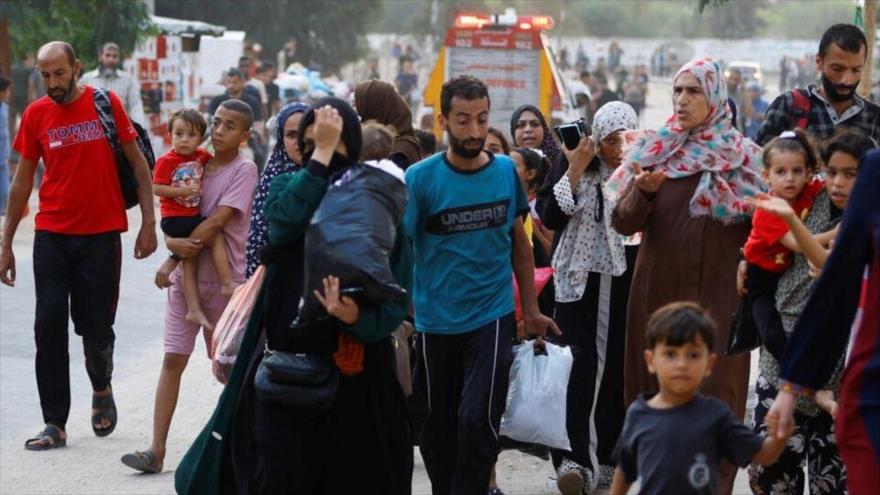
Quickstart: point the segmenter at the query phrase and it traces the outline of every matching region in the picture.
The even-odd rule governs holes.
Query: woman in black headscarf
[[[512,113],[510,134],[513,140],[513,147],[536,148],[541,150],[551,166],[555,166],[564,157],[555,140],[544,116],[538,108],[532,105],[522,105]]]
[[[510,132],[512,139],[512,147],[518,147],[537,150],[541,153],[552,171],[557,165],[560,160],[565,160],[565,156],[561,152],[543,115],[539,109],[532,105],[522,105],[513,112],[510,123]],[[550,265],[551,249],[553,238],[552,226],[545,225],[540,208],[540,197],[529,196],[529,203],[533,221],[535,225],[534,234],[536,241],[533,249],[536,267],[545,267]],[[545,309],[548,304],[552,307],[552,301],[544,304],[541,309]]]
[[[325,282],[324,301],[330,318],[308,327],[292,329],[304,285],[303,248],[305,231],[330,184],[354,165],[362,147],[359,117],[348,104],[336,98],[323,98],[307,110],[300,124],[298,137],[306,168],[278,176],[271,184],[264,211],[269,227],[269,245],[263,250],[262,261],[267,267],[266,278],[243,340],[236,363],[213,416],[177,469],[176,486],[178,493],[355,493],[410,494],[413,454],[403,395],[394,367],[394,353],[389,336],[407,314],[409,301],[362,307],[347,297],[340,298],[334,281]],[[263,401],[255,390],[254,381],[265,350],[333,357],[342,375],[331,407],[327,410],[307,412],[294,407]],[[401,229],[389,263],[399,286],[411,291],[411,255]]]

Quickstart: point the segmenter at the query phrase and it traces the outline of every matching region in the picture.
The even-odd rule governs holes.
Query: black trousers
[[[44,422],[65,428],[70,408],[70,388],[68,342],[68,316],[73,320],[75,333],[82,337],[87,372],[94,390],[99,391],[109,387],[112,375],[115,335],[113,330],[119,290],[121,259],[121,240],[118,231],[93,235],[68,235],[37,230],[34,240],[33,256],[36,297],[35,325],[36,359],[36,375]]]
[[[778,362],[782,362],[782,355],[787,339],[781,319],[776,307],[776,292],[781,274],[770,272],[748,262],[746,285],[748,292],[747,297],[751,307],[755,326],[761,338],[761,343]]]
[[[490,475],[498,453],[498,429],[506,401],[515,329],[514,315],[510,314],[470,332],[449,335],[426,333],[418,333],[417,348],[419,361],[414,378],[414,394],[425,394],[429,409],[421,435],[420,450],[431,482],[433,495],[485,495],[488,489]]]
[[[571,451],[551,450],[554,467],[558,467],[564,459],[570,459],[594,474],[594,488],[608,488],[612,481],[615,464],[612,454],[624,422],[626,411],[623,395],[623,379],[627,305],[633,269],[617,277],[590,272],[582,299],[568,303],[556,303],[554,317],[563,334],[551,338],[556,344],[570,345],[574,359],[568,385],[566,426],[571,446]],[[633,267],[639,246],[626,246],[627,266]]]
[[[597,319],[601,279],[604,278],[609,291],[611,277],[591,273],[588,277],[587,286],[581,299],[575,302],[563,303],[556,302],[554,318],[562,332],[562,336],[555,336],[551,339],[557,344],[570,346],[574,358],[570,375],[566,399],[566,425],[571,448],[569,452],[551,448],[553,464],[557,469],[565,457],[585,468],[593,470],[590,454],[591,428],[591,417],[595,396],[598,369],[597,334]]]

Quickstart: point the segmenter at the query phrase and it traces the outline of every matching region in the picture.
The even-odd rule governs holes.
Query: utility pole
[[[864,14],[865,32],[867,43],[866,64],[864,68],[860,85],[858,90],[859,94],[866,98],[870,96],[872,88],[872,77],[874,62],[874,50],[876,38],[876,20],[877,0],[864,0],[864,5],[863,10]]]

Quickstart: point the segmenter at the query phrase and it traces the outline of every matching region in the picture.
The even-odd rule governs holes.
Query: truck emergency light
[[[487,25],[491,25],[493,22],[489,15],[479,15],[461,14],[456,17],[455,23],[455,27],[460,28],[481,28]]]
[[[498,15],[470,14],[460,14],[455,18],[454,27],[462,29],[481,29],[485,27],[493,27],[516,26],[521,30],[526,31],[534,30],[538,31],[554,29],[555,23],[552,17],[548,15],[526,16],[519,16],[509,11],[504,14]]]

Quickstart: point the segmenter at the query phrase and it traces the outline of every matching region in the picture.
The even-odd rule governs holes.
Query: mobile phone
[[[554,130],[565,147],[570,150],[574,150],[579,144],[581,138],[585,136],[590,136],[591,130],[583,119],[579,119],[579,120],[554,127]]]

